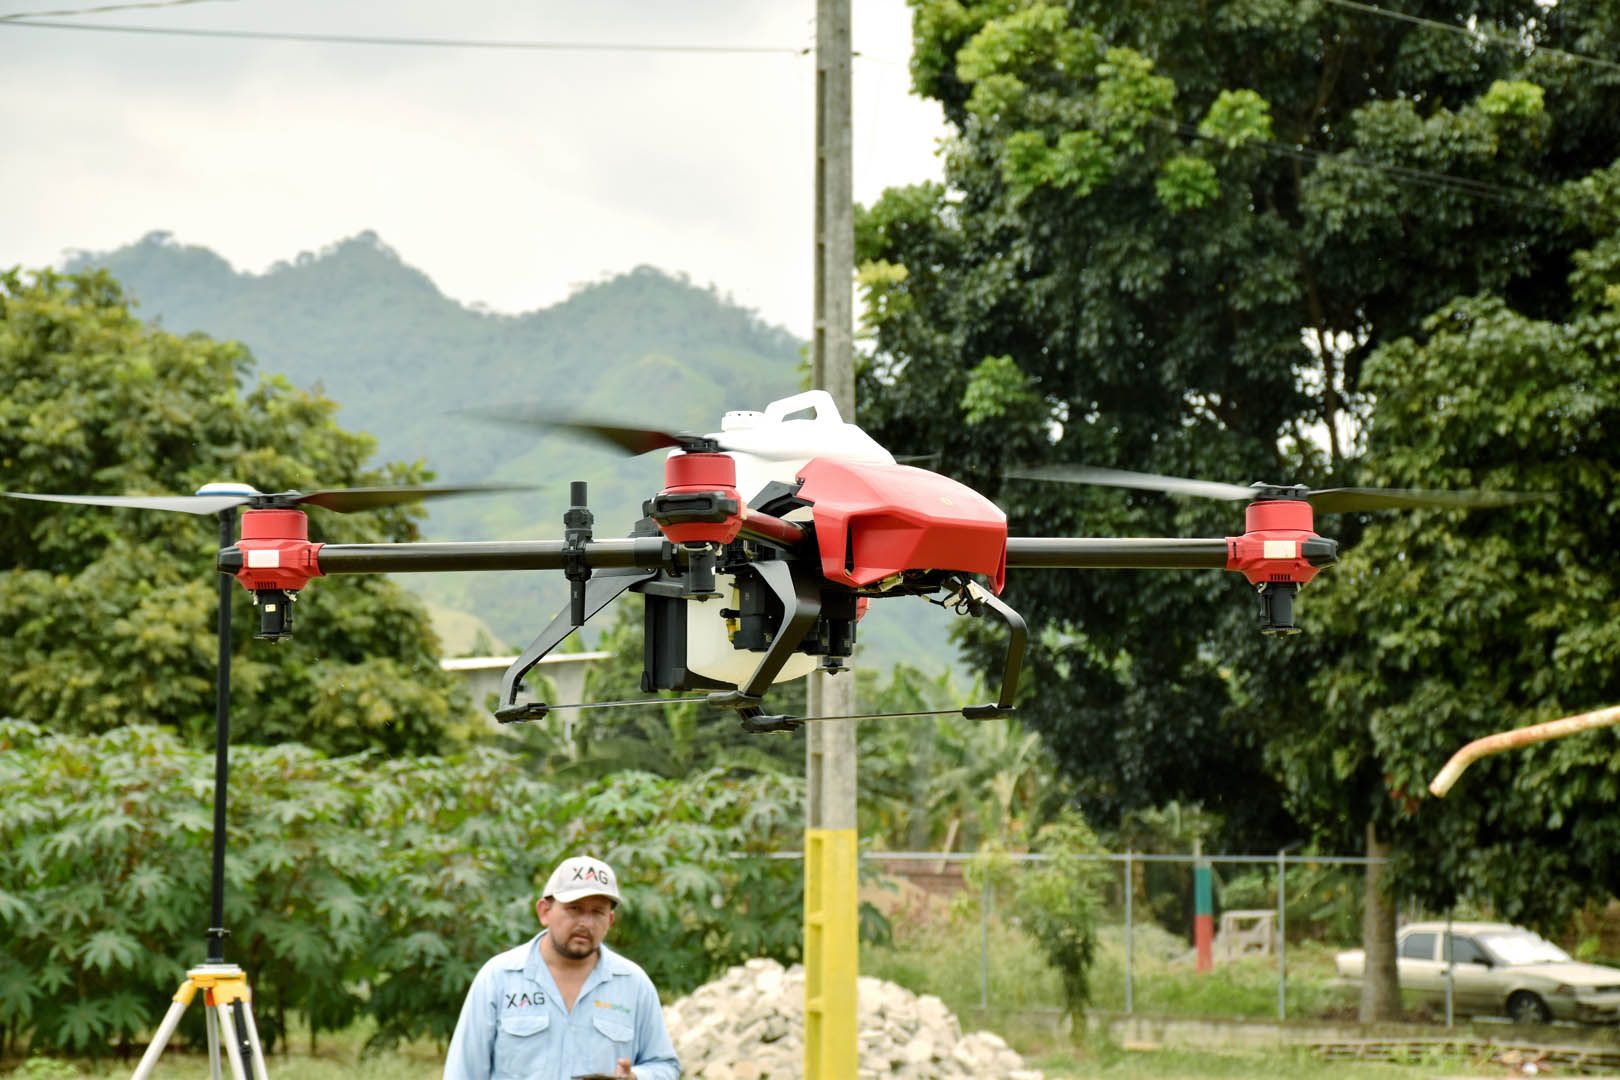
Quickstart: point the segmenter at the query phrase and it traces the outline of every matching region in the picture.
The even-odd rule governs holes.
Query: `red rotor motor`
[[[235,545],[242,552],[243,564],[236,577],[249,591],[281,590],[289,593],[299,591],[312,577],[323,576],[316,559],[320,544],[308,541],[308,517],[303,511],[284,509],[244,510],[241,525],[242,539]]]
[[[243,564],[235,576],[253,595],[260,617],[259,638],[277,642],[292,633],[292,605],[297,593],[312,577],[323,576],[316,559],[321,545],[308,541],[308,518],[303,511],[291,509],[254,509],[244,511],[242,519],[242,538],[237,545]]]
[[[672,543],[725,545],[735,539],[743,524],[743,501],[736,487],[736,461],[728,455],[720,453],[690,452],[670,455],[665,464],[666,486],[649,504],[649,515]]]
[[[1282,635],[1299,632],[1292,619],[1292,598],[1299,588],[1310,581],[1321,568],[1336,561],[1337,543],[1315,533],[1312,505],[1301,496],[1254,500],[1245,510],[1246,532],[1240,537],[1227,537],[1228,557],[1226,568],[1244,575],[1260,591],[1262,603],[1262,633]]]

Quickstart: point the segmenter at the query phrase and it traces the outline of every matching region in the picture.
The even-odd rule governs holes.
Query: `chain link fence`
[[[1331,950],[1358,946],[1364,868],[1381,860],[1366,857],[1279,852],[1273,855],[1123,852],[1082,855],[1111,864],[1113,871],[1103,918],[1103,943],[1092,979],[1098,1007],[1130,1014],[1139,1009],[1142,979],[1181,981],[1180,992],[1150,994],[1149,1011],[1199,1010],[1210,998],[1186,987],[1197,985],[1196,975],[1221,973],[1214,981],[1218,993],[1222,978],[1242,977],[1248,1015],[1270,1010],[1254,1000],[1266,982],[1274,983],[1274,1016],[1287,1020],[1291,1008],[1326,1009],[1321,988],[1331,977]],[[863,879],[896,883],[926,895],[953,912],[958,924],[976,921],[978,961],[978,1009],[990,1012],[997,965],[1012,961],[991,943],[1000,917],[988,878],[967,872],[979,856],[973,853],[867,852],[862,855]],[[1290,947],[1309,960],[1308,985],[1290,989]],[[1043,854],[1006,854],[995,857],[1016,864],[1039,863]],[[1349,989],[1340,985],[1338,997],[1348,1000]]]

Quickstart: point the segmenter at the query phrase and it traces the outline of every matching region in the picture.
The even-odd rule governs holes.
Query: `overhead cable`
[[[1385,8],[1355,0],[1323,0],[1323,2],[1370,15],[1401,21],[1494,43],[1526,52],[1543,54],[1577,62],[1587,63],[1614,71],[1620,71],[1620,63],[1588,54],[1576,53],[1521,39],[1506,33],[1448,23]]]
[[[120,24],[65,22],[44,19],[9,17],[0,19],[0,27],[22,27],[146,35],[372,46],[428,48],[450,48],[515,51],[746,54],[802,56],[813,51],[808,47],[594,42],[546,40],[515,40],[359,35],[147,26]]]
[[[110,4],[94,7],[10,13],[0,16],[0,22],[28,19],[101,14],[119,10],[161,8],[199,3],[218,2],[218,0],[143,0],[138,2]]]
[[[1342,153],[1334,153],[1303,146],[1256,138],[1247,143],[1271,153],[1319,163],[1325,161],[1363,171],[1385,173],[1398,180],[1411,184],[1490,200],[1510,205],[1556,210],[1562,209],[1531,189],[1515,188],[1451,174],[1381,162],[1368,161]],[[1219,139],[1205,135],[1190,123],[1171,123],[1175,130],[1188,137],[1214,143],[1224,143]]]

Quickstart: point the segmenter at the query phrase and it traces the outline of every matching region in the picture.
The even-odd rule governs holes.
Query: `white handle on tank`
[[[840,424],[844,421],[831,394],[824,389],[814,389],[793,396],[772,402],[766,406],[765,413],[768,420],[778,423],[793,413],[808,409],[813,411],[817,422]]]

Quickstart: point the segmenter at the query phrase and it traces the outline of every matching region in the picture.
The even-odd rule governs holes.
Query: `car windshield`
[[[1505,964],[1510,965],[1569,962],[1570,956],[1555,945],[1536,935],[1528,932],[1485,934],[1478,935],[1478,941]]]

